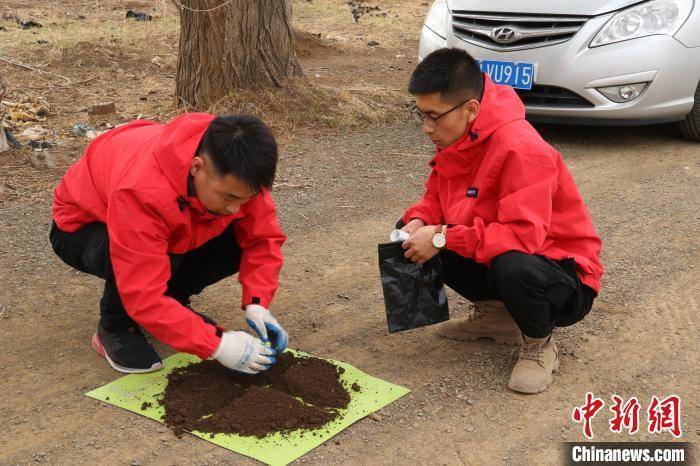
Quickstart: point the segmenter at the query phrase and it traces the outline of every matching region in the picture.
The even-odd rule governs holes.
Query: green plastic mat
[[[351,365],[338,361],[328,360],[332,363],[344,368],[345,372],[341,376],[341,380],[347,384],[358,383],[361,387],[361,391],[357,392],[350,390],[351,400],[347,408],[339,410],[339,417],[320,429],[309,431],[302,437],[302,430],[269,435],[262,439],[234,434],[219,434],[213,435],[194,431],[190,433],[207,441],[233,451],[272,465],[285,465],[297,459],[328,440],[355,422],[407,394],[411,390],[368,375]],[[87,393],[87,396],[139,414],[162,423],[161,417],[164,413],[164,409],[157,401],[167,385],[166,375],[177,367],[200,361],[196,356],[179,353],[164,359],[164,370],[148,374],[134,374],[125,376]],[[289,349],[296,355],[304,356],[309,354]],[[146,409],[142,410],[145,401],[152,405]]]

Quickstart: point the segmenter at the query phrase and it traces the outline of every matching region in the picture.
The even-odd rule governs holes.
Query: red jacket
[[[600,260],[601,241],[594,229],[590,216],[573,180],[559,153],[542,139],[533,127],[525,121],[524,106],[512,88],[495,84],[486,76],[480,113],[462,138],[437,153],[429,164],[432,168],[423,198],[407,210],[403,218],[405,222],[418,217],[429,225],[448,224],[446,249],[487,265],[497,256],[511,250],[542,255],[554,260],[573,257],[581,282],[599,292],[603,267]]]
[[[71,233],[92,222],[106,223],[110,241],[110,253],[117,286],[127,313],[141,326],[161,341],[180,351],[191,353],[203,358],[209,357],[220,342],[215,328],[165,294],[171,271],[168,253],[182,254],[194,249],[220,234],[233,220],[236,240],[243,250],[239,273],[243,305],[250,304],[256,296],[262,306],[269,307],[278,286],[278,276],[283,260],[281,249],[285,237],[279,226],[274,203],[267,189],[248,201],[236,215],[218,216],[208,213],[197,199],[188,196],[187,183],[191,161],[204,133],[214,116],[200,113],[183,114],[166,125],[141,120],[133,122],[110,131],[94,140],[87,148],[83,157],[71,166],[54,192],[53,217],[59,229]],[[188,199],[189,205],[178,201]]]

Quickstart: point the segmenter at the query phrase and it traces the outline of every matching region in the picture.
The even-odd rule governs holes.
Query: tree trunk
[[[180,42],[176,81],[176,95],[179,105],[188,105],[203,110],[236,89],[263,86],[281,86],[285,79],[291,76],[302,75],[294,50],[292,28],[287,9],[290,5],[287,0],[233,0],[218,8],[225,0],[183,0],[182,4]],[[191,11],[211,9],[211,11]]]

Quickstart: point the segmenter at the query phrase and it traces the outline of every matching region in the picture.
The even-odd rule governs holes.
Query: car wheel
[[[690,140],[700,142],[700,83],[699,83],[694,95],[694,104],[690,112],[680,124],[681,133],[682,133],[684,137]]]

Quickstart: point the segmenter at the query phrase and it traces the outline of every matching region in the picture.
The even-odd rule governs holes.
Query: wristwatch
[[[433,246],[440,250],[445,248],[446,242],[445,229],[445,225],[437,225],[434,234],[432,238],[432,242]]]

